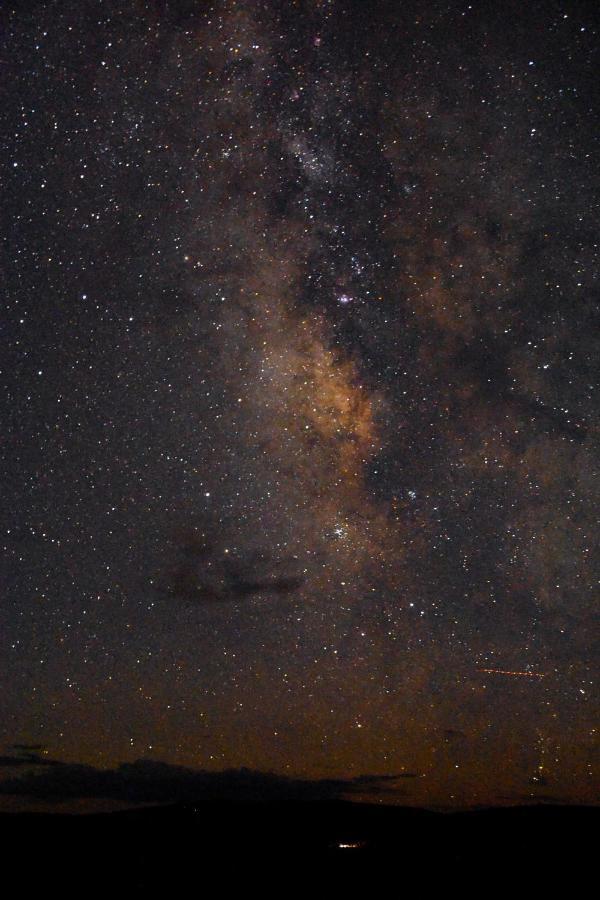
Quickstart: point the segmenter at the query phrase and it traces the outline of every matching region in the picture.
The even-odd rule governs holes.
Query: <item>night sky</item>
[[[0,610],[0,738],[5,776],[22,777],[11,753],[110,770],[139,759],[216,772],[241,768],[312,780],[392,775],[390,798],[409,805],[458,806],[545,801],[593,803],[598,791],[598,511],[600,507],[598,405],[600,217],[599,37],[592,4],[568,2],[426,2],[122,0],[3,3],[0,53],[2,218],[2,602]]]

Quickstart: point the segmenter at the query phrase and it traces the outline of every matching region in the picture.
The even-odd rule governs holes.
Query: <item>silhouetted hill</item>
[[[389,876],[401,881],[415,876],[427,883],[485,878],[485,883],[514,878],[520,883],[549,883],[561,874],[571,879],[593,871],[599,809],[575,807],[524,807],[449,813],[332,800],[294,803],[206,803],[194,806],[165,806],[83,816],[21,813],[0,815],[3,858],[23,889],[35,886],[108,889],[178,889],[188,885],[204,885],[207,874],[227,880],[275,875],[291,881],[325,869],[336,878]]]

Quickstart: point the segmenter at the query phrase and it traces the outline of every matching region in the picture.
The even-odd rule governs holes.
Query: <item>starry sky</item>
[[[239,767],[308,780],[398,775],[396,799],[411,805],[461,806],[536,801],[593,802],[598,792],[598,479],[599,45],[592,5],[570,2],[495,3],[322,0],[169,0],[3,3],[0,57],[2,202],[2,603],[0,609],[0,739],[4,753],[41,747],[54,759],[106,770],[141,759],[215,772]]]

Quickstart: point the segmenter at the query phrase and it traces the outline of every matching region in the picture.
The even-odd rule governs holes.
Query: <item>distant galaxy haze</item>
[[[599,37],[588,6],[569,2],[439,3],[252,0],[55,2],[4,3],[0,54],[3,206],[2,600],[0,626],[2,766],[16,793],[28,797],[29,768],[82,764],[92,771],[162,763],[215,773],[240,768],[292,778],[348,780],[368,793],[378,775],[391,802],[443,807],[546,801],[588,803],[598,800],[599,360]]]

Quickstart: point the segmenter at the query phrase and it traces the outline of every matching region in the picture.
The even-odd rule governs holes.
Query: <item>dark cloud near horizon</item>
[[[16,743],[11,745],[11,749],[20,752],[39,752],[46,750],[45,745],[41,744],[28,744]]]
[[[191,769],[151,760],[138,760],[110,770],[102,770],[91,766],[76,764],[55,764],[51,771],[29,772],[0,782],[0,795],[13,795],[57,803],[77,799],[107,799],[129,803],[191,803],[203,801],[244,802],[305,801],[331,800],[364,793],[393,795],[393,784],[396,779],[419,777],[413,773],[401,773],[397,775],[364,775],[350,780],[336,779],[302,780],[246,769],[212,772]],[[26,764],[17,759],[17,767]]]
[[[19,755],[6,755],[0,756],[0,768],[15,768],[36,766],[52,767],[65,765],[64,762],[41,755],[37,752],[31,752],[25,749],[25,745],[13,745],[14,750],[19,751]],[[42,745],[38,745],[40,749],[44,749]]]

